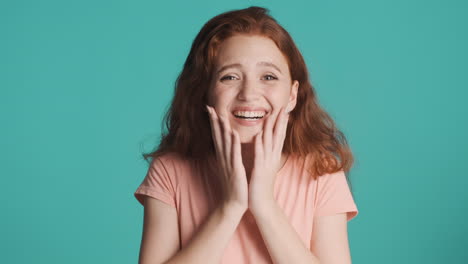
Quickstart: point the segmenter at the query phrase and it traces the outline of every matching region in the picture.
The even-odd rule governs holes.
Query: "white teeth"
[[[264,111],[234,111],[234,115],[238,116],[247,117],[262,117],[266,114],[265,113]]]

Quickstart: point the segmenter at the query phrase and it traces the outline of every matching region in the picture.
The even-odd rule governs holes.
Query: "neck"
[[[254,143],[242,143],[241,146],[242,161],[246,171],[247,179],[250,179],[251,172],[254,164],[254,155],[255,157]]]

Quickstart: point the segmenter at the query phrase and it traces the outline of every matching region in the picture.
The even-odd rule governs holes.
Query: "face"
[[[267,117],[285,107],[287,112],[292,111],[296,104],[297,91],[299,84],[296,80],[292,82],[286,59],[273,41],[267,37],[257,36],[235,35],[222,42],[218,49],[218,53],[215,63],[213,80],[210,86],[209,104],[215,108],[217,113],[229,121],[232,129],[238,132],[242,143],[253,143],[254,136],[262,130],[264,121]]]

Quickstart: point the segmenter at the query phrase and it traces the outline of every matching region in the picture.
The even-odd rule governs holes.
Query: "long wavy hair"
[[[145,160],[154,159],[167,153],[175,153],[184,159],[193,161],[211,201],[224,202],[230,194],[226,179],[218,177],[214,160],[215,148],[212,138],[209,117],[204,107],[207,103],[209,87],[213,73],[217,49],[224,40],[236,34],[253,35],[258,35],[270,38],[277,46],[286,58],[290,69],[291,80],[298,80],[299,84],[296,105],[290,114],[286,136],[282,153],[303,156],[310,155],[312,161],[308,170],[315,179],[323,174],[336,172],[340,170],[349,171],[353,162],[353,156],[344,135],[336,126],[333,120],[318,104],[316,94],[309,80],[308,71],[303,58],[289,33],[272,17],[268,14],[270,10],[260,7],[253,6],[244,9],[233,10],[219,14],[206,22],[193,41],[191,48],[182,70],[175,83],[175,93],[170,106],[164,117],[163,123],[168,131],[162,131],[160,144],[151,153],[142,154]]]

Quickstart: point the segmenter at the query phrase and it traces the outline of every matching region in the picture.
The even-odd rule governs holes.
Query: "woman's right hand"
[[[229,121],[226,117],[218,115],[215,109],[210,106],[206,106],[210,117],[212,136],[214,142],[218,164],[221,171],[228,180],[228,188],[230,188],[231,195],[228,198],[228,202],[232,205],[238,206],[243,210],[247,210],[248,206],[248,184],[245,169],[243,165],[241,153],[241,144],[238,132],[231,129]]]

